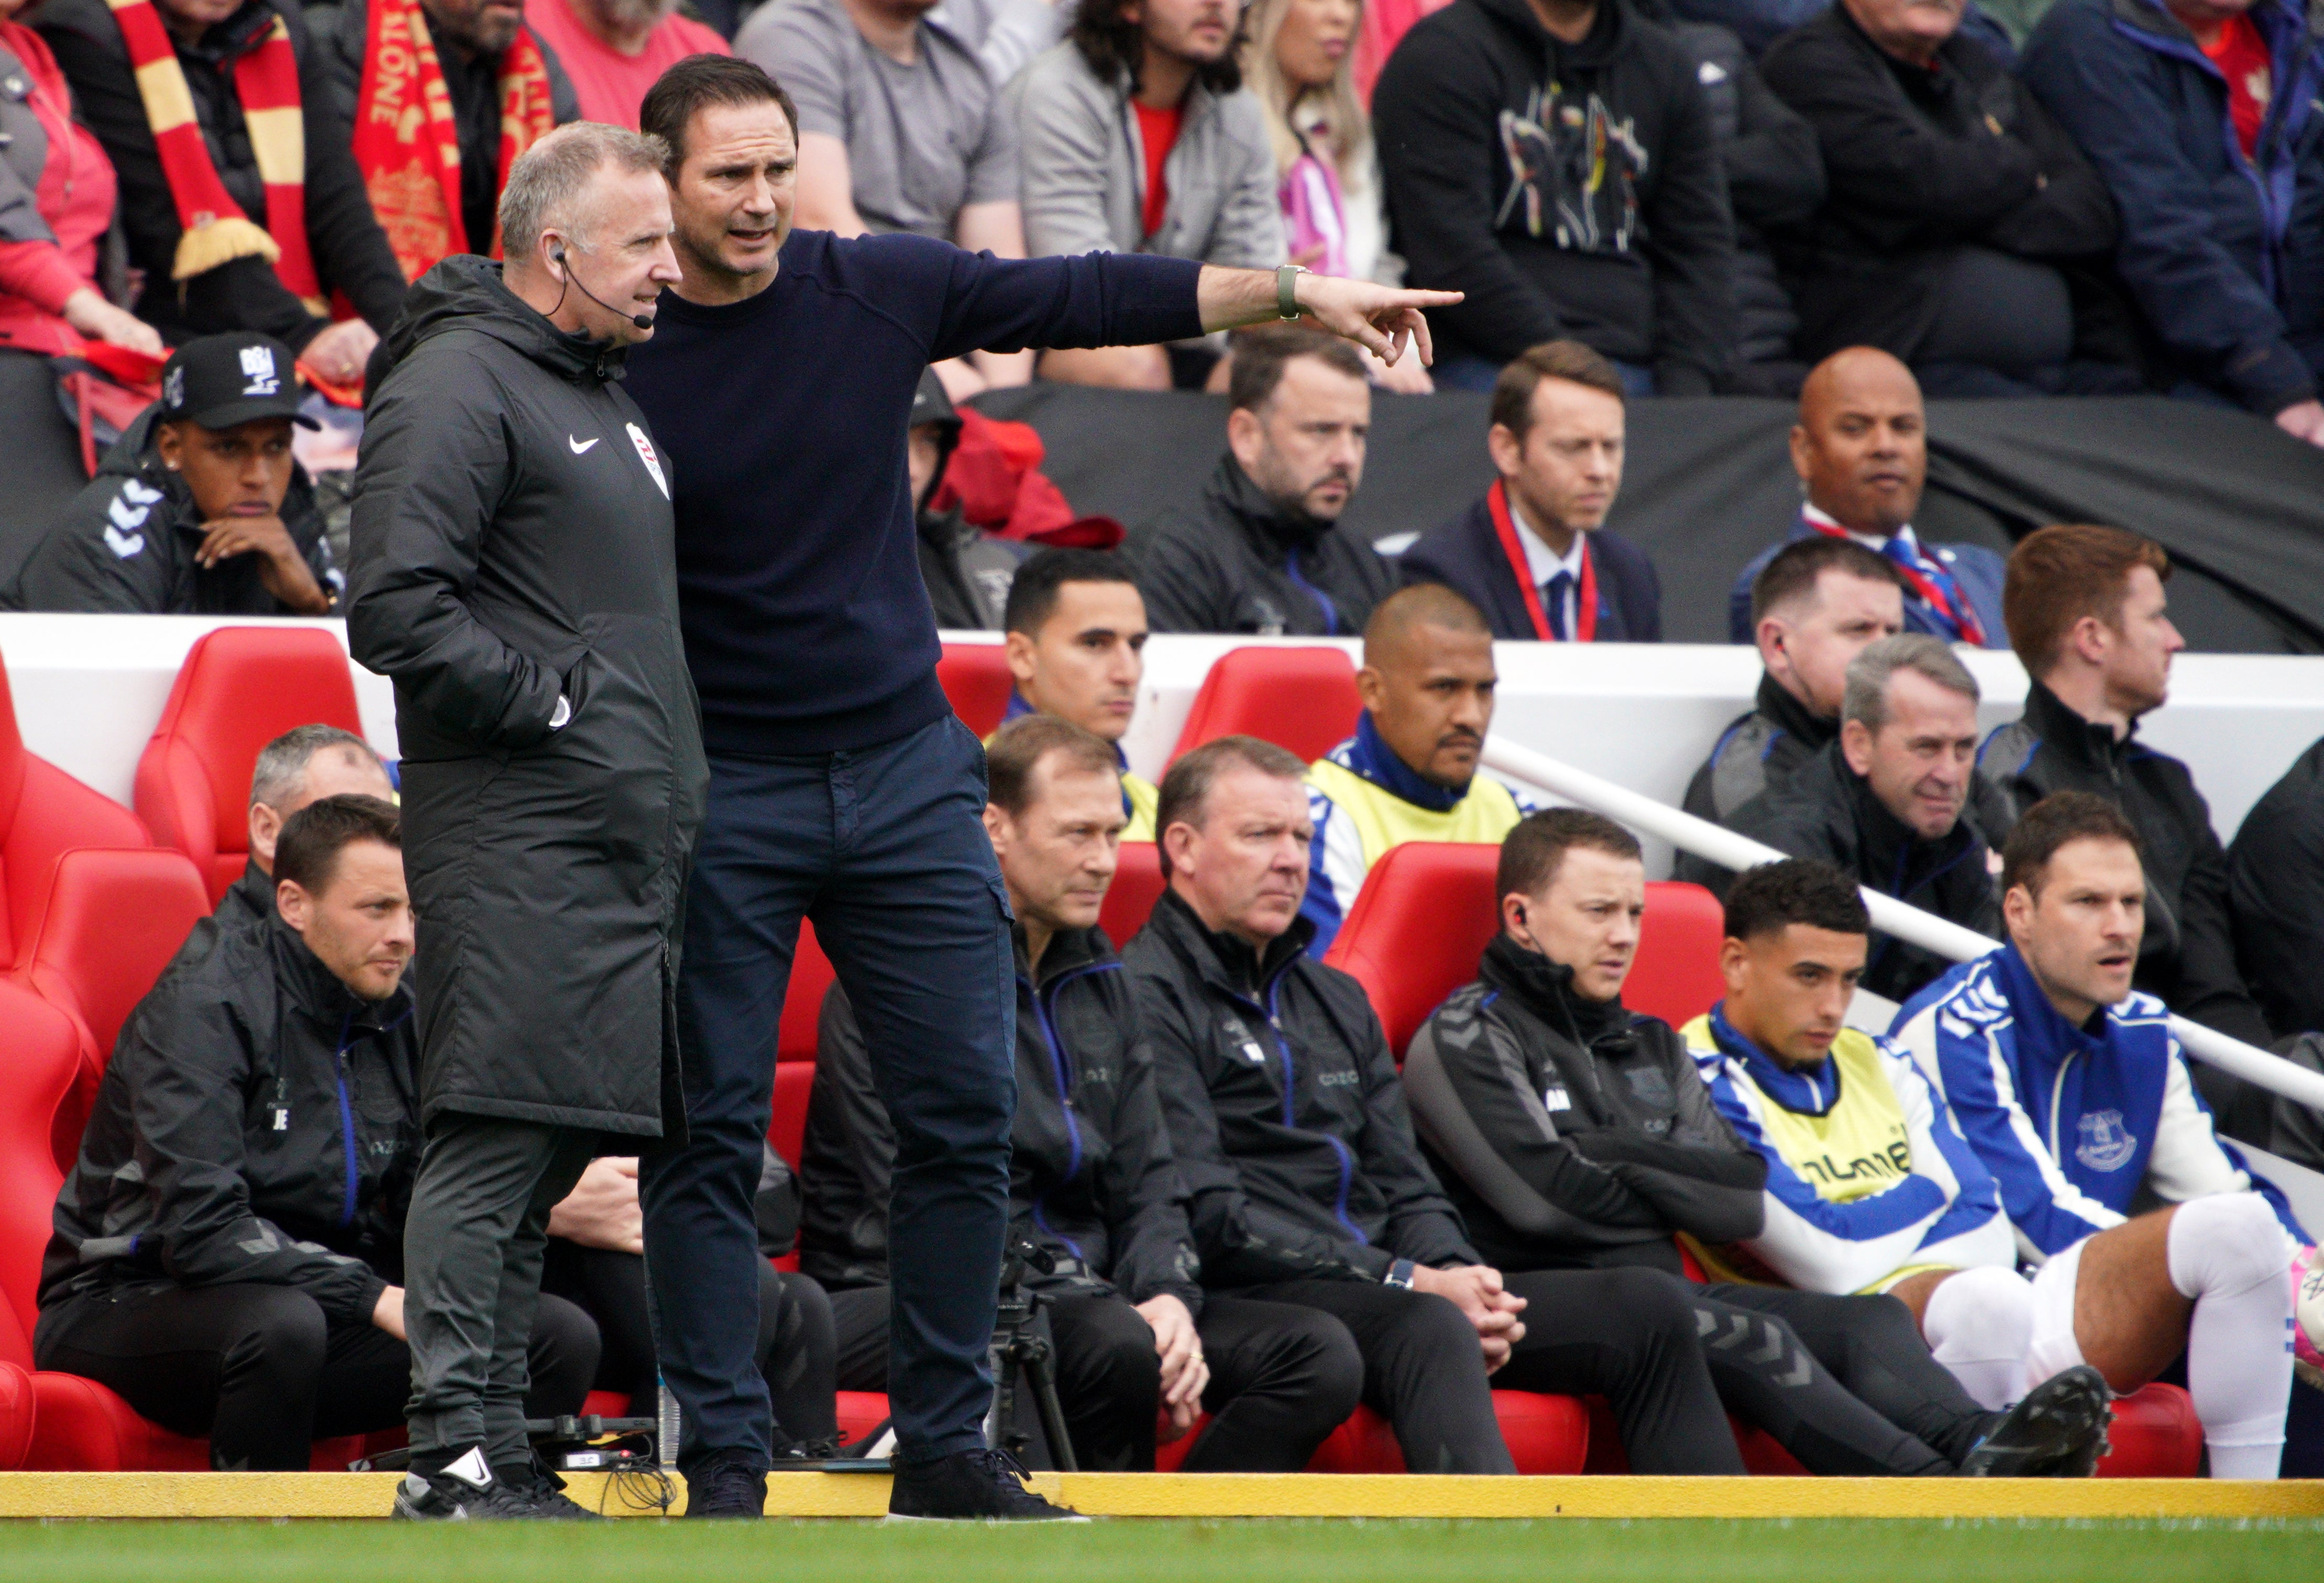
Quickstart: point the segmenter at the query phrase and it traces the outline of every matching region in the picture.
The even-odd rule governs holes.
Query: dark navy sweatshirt
[[[652,339],[629,354],[627,387],[671,464],[681,612],[687,655],[703,704],[705,745],[714,753],[792,757],[859,749],[896,739],[943,717],[948,706],[935,676],[940,644],[919,569],[907,463],[908,414],[924,367],[972,351],[1156,343],[1199,336],[1195,262],[1133,253],[1005,261],[903,234],[853,239],[799,230],[786,242],[774,282],[742,303],[705,307],[665,292]]]

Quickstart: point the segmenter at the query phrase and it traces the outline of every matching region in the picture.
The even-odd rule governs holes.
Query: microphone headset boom
[[[565,281],[578,288],[592,302],[611,311],[619,311],[599,299],[578,279],[577,274],[567,261],[566,250],[560,246],[550,254],[551,261],[563,266]],[[652,329],[654,322],[653,317],[643,314],[628,315],[634,327],[642,329]]]

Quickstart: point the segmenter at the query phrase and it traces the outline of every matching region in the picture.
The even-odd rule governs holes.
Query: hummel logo
[[[599,437],[594,437],[586,442],[580,441],[568,435],[568,444],[573,453],[577,456],[584,454],[599,443]]]

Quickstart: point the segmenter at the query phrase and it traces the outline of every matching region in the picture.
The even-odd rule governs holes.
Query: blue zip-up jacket
[[[2190,378],[2222,390],[2265,416],[2316,395],[2324,353],[2324,0],[2258,0],[2248,13],[2273,51],[2273,91],[2253,159],[2245,157],[2229,118],[2226,82],[2185,27],[2157,0],[2059,0],[2029,38],[2020,73],[2048,110],[2074,137],[2107,180],[2123,214],[2116,266],[2152,326]]]
[[[1185,1217],[1185,1189],[1175,1164],[1124,966],[1100,928],[1058,933],[1045,950],[1038,972],[1029,965],[1021,925],[1016,934],[1016,1112],[1012,1127],[1011,1230],[1047,1248],[1058,1265],[1053,1274],[1028,1273],[1035,1287],[1117,1293],[1133,1303],[1171,1293],[1200,1313],[1199,1265]],[[873,1080],[869,1053],[844,989],[835,985],[822,1008],[816,1072],[802,1152],[801,1270],[842,1288],[887,1281],[887,1217],[895,1133]]]
[[[1304,954],[1311,925],[1297,919],[1260,954],[1237,937],[1213,933],[1172,890],[1124,951],[1175,1152],[1191,1195],[1191,1217],[1206,1286],[1223,1288],[1301,1279],[1379,1280],[1399,1257],[1443,1267],[1481,1262],[1419,1151],[1400,1078],[1360,984]]]
[[[2136,991],[2083,1026],[2071,1026],[2053,1007],[2013,943],[1955,968],[1901,1008],[1890,1029],[1950,1105],[1967,1138],[1996,1178],[2024,1256],[2037,1263],[2132,1215],[2143,1188],[2172,1203],[2218,1192],[2257,1191],[2266,1197],[2288,1232],[2309,1242],[2280,1192],[2248,1173],[2239,1154],[2215,1135],[2210,1112],[2193,1085],[2162,1001]]]

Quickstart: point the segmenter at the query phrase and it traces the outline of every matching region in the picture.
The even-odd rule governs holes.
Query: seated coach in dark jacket
[[[377,336],[388,330],[401,305],[406,280],[365,193],[319,49],[293,0],[249,0],[217,20],[218,4],[198,0],[51,0],[37,23],[119,176],[119,210],[131,262],[144,277],[136,311],[173,343],[226,330],[257,330],[281,339],[332,382],[357,383]],[[328,298],[341,293],[361,318],[334,324]]]
[[[2137,391],[2126,319],[2096,280],[2118,236],[2114,206],[2103,182],[2069,138],[1985,45],[1959,32],[1962,0],[1840,0],[1827,14],[1777,41],[1760,63],[1770,87],[1817,129],[1830,195],[1787,261],[1799,279],[1803,352],[1813,359],[1858,344],[1877,346],[1906,361],[1932,395],[1997,396]]]
[[[1148,620],[1154,631],[1351,637],[1361,632],[1374,605],[1395,587],[1395,576],[1367,541],[1340,529],[1338,521],[1361,483],[1372,400],[1367,368],[1345,341],[1303,326],[1280,324],[1236,335],[1230,385],[1229,446],[1194,509],[1167,515],[1131,546]]]
[[[1529,348],[1501,372],[1493,390],[1487,444],[1499,480],[1461,516],[1425,535],[1401,557],[1407,583],[1443,583],[1483,612],[1497,639],[1573,641],[1659,641],[1659,580],[1646,551],[1602,528],[1620,487],[1625,444],[1625,399],[1619,374],[1603,356],[1577,342],[1562,341]]]
[[[1976,774],[1978,683],[1948,646],[1927,634],[1904,633],[1868,646],[1849,667],[1840,736],[1779,787],[1749,801],[1724,821],[1728,827],[1791,855],[1829,862],[1858,882],[1990,937],[1999,934],[2000,913],[1991,857],[2013,823],[2005,800]],[[1950,967],[1948,959],[1876,930],[1861,983],[1868,991],[1902,1002]]]
[[[35,1354],[40,1367],[98,1379],[171,1432],[209,1439],[214,1468],[305,1470],[312,1440],[389,1429],[401,1423],[412,1368],[404,1337],[401,1237],[420,1146],[413,1000],[402,980],[414,946],[396,809],[374,798],[338,795],[310,805],[285,823],[274,855],[280,913],[251,922],[203,921],[125,1025],[104,1078],[76,1164],[60,1190],[42,1278]],[[531,1417],[577,1412],[597,1363],[597,1331],[577,1308],[544,1297],[530,1341]]]
[[[1312,1309],[1204,1293],[1176,1167],[1123,967],[1096,920],[1113,873],[1125,814],[1111,744],[1057,716],[1030,715],[1004,727],[989,748],[991,798],[985,816],[1016,917],[1017,1109],[1012,1127],[1010,1237],[1045,1248],[1056,1268],[1026,1275],[1045,1298],[1040,1318],[1054,1338],[1059,1399],[1079,1465],[1105,1471],[1153,1468],[1158,1406],[1182,1435],[1204,1409],[1213,1417],[1182,1466],[1188,1472],[1297,1472],[1355,1405],[1363,1367],[1345,1327]],[[822,1008],[816,1071],[803,1154],[802,1269],[831,1285],[845,1388],[888,1389],[888,1202],[896,1138],[844,990],[834,986]]]

